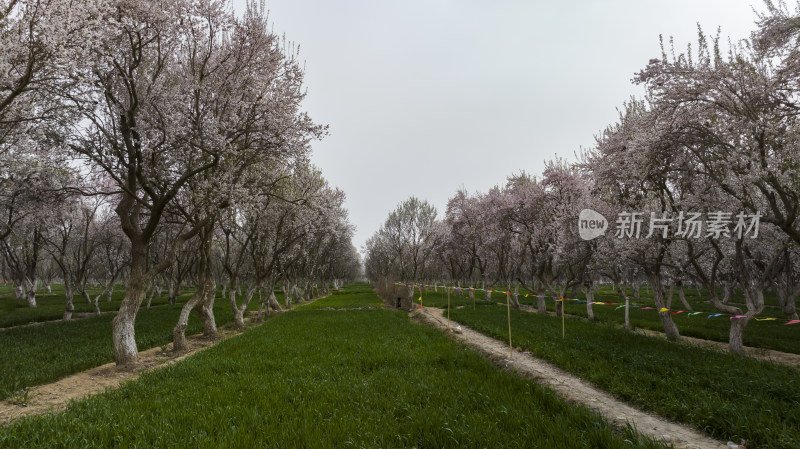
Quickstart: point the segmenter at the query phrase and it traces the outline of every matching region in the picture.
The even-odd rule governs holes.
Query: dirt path
[[[761,348],[750,347],[744,346],[745,356],[754,358],[797,368],[800,368],[800,354],[796,354]],[[718,350],[724,352],[729,352],[729,347],[728,343],[686,336],[681,336],[678,343],[710,349]],[[633,332],[649,336],[666,339],[666,335],[662,332],[646,329],[638,328]],[[532,313],[539,313],[535,307],[522,304],[519,310]],[[588,319],[582,316],[567,314],[566,317],[577,318],[588,322]],[[555,313],[548,311],[547,314],[555,317]],[[505,306],[505,304],[496,303]]]
[[[480,351],[499,365],[509,370],[534,378],[540,383],[554,390],[562,397],[570,401],[584,405],[602,414],[609,422],[618,427],[624,427],[628,421],[641,433],[674,445],[676,449],[726,448],[725,444],[709,437],[687,426],[671,422],[665,419],[639,410],[616,399],[586,382],[548,363],[520,352],[514,351],[512,361],[508,361],[509,349],[507,344],[494,339],[461,325],[459,329],[447,333],[452,337]],[[441,309],[425,308],[420,312],[411,313],[414,317],[437,328],[447,330],[447,324]],[[457,323],[451,322],[451,326],[459,326]]]

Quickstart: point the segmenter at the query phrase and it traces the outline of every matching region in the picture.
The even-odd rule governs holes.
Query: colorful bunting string
[[[508,295],[514,295],[513,292],[498,290],[491,290],[469,287],[465,288],[463,287],[439,285],[438,287],[444,288],[449,291],[458,290],[480,291]],[[575,301],[582,304],[588,302],[575,298],[562,298],[557,296],[539,295],[535,293],[525,293],[524,297],[550,298],[557,302],[570,301]],[[699,315],[706,312],[687,312],[683,310],[672,311],[665,307],[663,307],[657,311],[663,313],[668,312],[673,315],[685,313],[689,316]],[[398,282],[394,284],[397,285],[414,288],[418,288],[421,294],[423,287],[434,287],[433,285],[421,284],[407,284]],[[607,302],[592,301],[591,305],[611,305],[616,306],[615,311],[625,307],[625,304]],[[773,317],[768,317],[764,318],[752,317],[757,321],[784,321]],[[641,310],[656,310],[656,307],[643,307],[636,305],[629,305],[628,308],[638,308]],[[731,315],[723,313],[707,314],[707,319]],[[788,320],[784,325],[800,324],[800,320]],[[745,315],[734,315],[729,317],[730,320],[748,317]],[[422,301],[421,295],[418,301]]]

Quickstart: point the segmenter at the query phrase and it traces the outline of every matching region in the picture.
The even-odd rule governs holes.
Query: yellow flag
[[[670,310],[668,309],[664,307],[665,308],[661,308],[659,312],[667,312]]]
[[[419,300],[421,302],[422,302],[422,298],[420,295]]]

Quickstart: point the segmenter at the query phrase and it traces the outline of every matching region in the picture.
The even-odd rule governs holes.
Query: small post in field
[[[510,311],[510,292],[506,290],[507,300],[507,310],[508,322],[509,344],[509,360],[513,360],[513,349],[511,337]]]
[[[448,302],[447,303],[447,322],[448,330],[450,330],[450,291],[445,284],[445,289],[447,292],[447,298]]]

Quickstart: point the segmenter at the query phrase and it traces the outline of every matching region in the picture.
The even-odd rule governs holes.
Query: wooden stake
[[[564,298],[561,298],[562,310],[562,339],[565,338],[565,309]]]
[[[509,360],[513,360],[513,349],[511,337],[510,311],[510,292],[507,291],[507,308],[508,322],[509,344]]]
[[[449,331],[450,329],[450,293],[449,289],[445,286],[445,288],[447,291],[447,298],[448,302],[447,309],[448,329]]]

